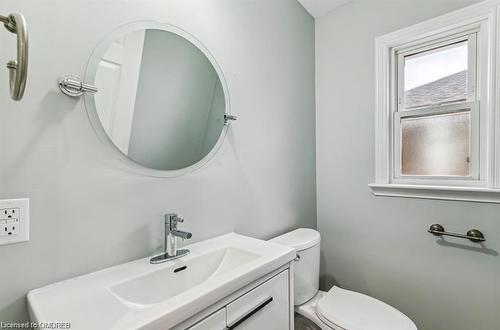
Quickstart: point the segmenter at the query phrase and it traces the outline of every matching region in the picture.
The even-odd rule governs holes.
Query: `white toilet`
[[[404,314],[387,304],[369,296],[334,286],[327,292],[319,291],[320,243],[320,234],[316,230],[301,228],[272,239],[271,242],[296,248],[297,256],[297,261],[294,266],[294,301],[296,314],[295,321],[295,330],[331,329],[338,330],[417,330],[416,325]]]

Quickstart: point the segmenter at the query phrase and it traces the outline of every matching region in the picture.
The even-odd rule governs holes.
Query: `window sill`
[[[489,203],[500,203],[500,189],[469,187],[438,186],[420,185],[389,184],[368,184],[375,196],[401,197],[406,198],[432,199],[437,200],[467,201]]]

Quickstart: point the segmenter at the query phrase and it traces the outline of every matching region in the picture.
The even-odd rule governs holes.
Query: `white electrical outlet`
[[[29,199],[26,198],[22,199],[0,200],[0,245],[12,244],[27,241],[29,240]]]

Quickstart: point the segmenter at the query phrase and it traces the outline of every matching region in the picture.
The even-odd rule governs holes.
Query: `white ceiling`
[[[310,14],[314,17],[319,17],[344,4],[353,1],[351,0],[298,0]]]

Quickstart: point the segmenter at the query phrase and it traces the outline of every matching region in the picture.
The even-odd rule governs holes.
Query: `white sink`
[[[111,292],[115,294],[118,298],[130,303],[144,305],[156,304],[178,295],[183,292],[211,278],[225,274],[235,268],[243,265],[260,257],[260,255],[233,247],[229,247],[210,252],[190,259],[185,261],[182,266],[174,264],[169,266],[110,287]],[[167,285],[165,284],[175,283],[175,285]]]
[[[287,263],[295,258],[294,249],[272,243],[231,233],[208,240],[187,246],[191,253],[185,257],[161,264],[150,264],[149,257],[30,291],[27,296],[30,315],[33,322],[71,322],[71,329],[163,329],[168,328],[186,319],[235,291]]]

